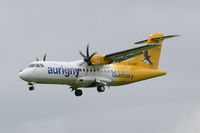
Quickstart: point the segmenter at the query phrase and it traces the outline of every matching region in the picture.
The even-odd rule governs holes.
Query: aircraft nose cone
[[[19,76],[21,79],[27,81],[28,79],[28,75],[26,71],[25,70],[21,70],[23,71],[20,71]]]

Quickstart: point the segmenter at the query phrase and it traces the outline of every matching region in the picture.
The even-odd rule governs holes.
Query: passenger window
[[[94,72],[97,72],[95,71],[97,70],[93,69]]]
[[[90,69],[90,72],[92,72],[92,69]]]

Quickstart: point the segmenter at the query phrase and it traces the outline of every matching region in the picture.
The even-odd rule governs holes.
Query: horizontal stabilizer
[[[179,35],[169,35],[167,36],[158,37],[154,38],[151,38],[152,41],[162,40],[171,38],[181,36]],[[148,39],[145,40],[137,42],[134,43],[136,44],[141,44],[149,42],[148,41]]]

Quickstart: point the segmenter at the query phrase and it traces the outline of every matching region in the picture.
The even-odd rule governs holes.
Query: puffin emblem
[[[144,51],[144,58],[140,61],[144,61],[146,64],[153,65],[153,64],[150,59],[151,56],[148,54],[148,51]]]

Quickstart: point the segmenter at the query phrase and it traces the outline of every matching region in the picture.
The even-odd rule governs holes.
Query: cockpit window
[[[30,63],[29,68],[35,67],[35,64],[31,64]]]
[[[31,64],[27,67],[29,68],[38,67],[36,68],[43,67],[45,66],[43,64]]]
[[[44,67],[44,65],[42,64],[40,64],[40,67]]]

